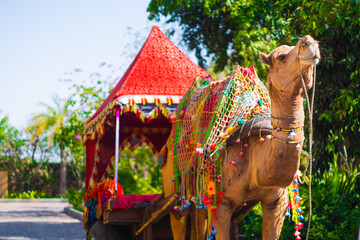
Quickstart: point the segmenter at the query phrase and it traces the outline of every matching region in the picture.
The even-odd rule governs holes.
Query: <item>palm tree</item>
[[[43,134],[48,134],[48,145],[49,147],[54,144],[57,144],[60,150],[60,179],[59,194],[64,194],[66,191],[66,171],[67,173],[66,154],[65,149],[66,145],[64,139],[65,136],[62,136],[62,132],[65,126],[66,117],[68,113],[69,101],[67,101],[63,104],[57,96],[53,96],[54,107],[41,102],[41,105],[45,106],[47,109],[46,113],[36,114],[38,115],[33,116],[31,124],[27,127],[26,131],[30,133],[30,143],[34,146],[32,159],[34,155],[37,145],[37,143]]]

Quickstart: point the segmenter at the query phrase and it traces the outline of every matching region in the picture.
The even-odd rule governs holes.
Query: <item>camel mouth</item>
[[[299,60],[303,63],[311,65],[316,65],[320,62],[320,58],[316,56],[313,57],[303,58],[302,58]]]

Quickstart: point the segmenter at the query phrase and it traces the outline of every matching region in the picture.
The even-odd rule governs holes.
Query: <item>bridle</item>
[[[300,50],[302,45],[307,45],[307,43],[302,43],[299,48],[298,51],[298,67],[304,90],[308,107],[309,121],[309,147],[308,160],[303,174],[304,178],[302,182],[302,184],[305,180],[306,172],[308,167],[310,168],[309,171],[309,210],[310,208],[309,215],[309,219],[306,237],[306,240],[308,240],[310,227],[311,226],[312,208],[312,197],[311,193],[312,173],[312,148],[313,126],[313,121],[314,99],[315,94],[316,78],[316,64],[314,65],[313,80],[313,87],[311,99],[311,103],[306,89],[306,85],[304,79],[302,75],[300,64]],[[299,179],[300,181],[300,176]]]

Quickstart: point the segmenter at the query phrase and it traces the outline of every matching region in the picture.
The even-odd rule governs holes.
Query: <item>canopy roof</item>
[[[171,96],[174,103],[178,102],[194,81],[195,77],[206,78],[211,76],[206,71],[191,61],[157,26],[153,26],[151,32],[142,48],[133,61],[127,70],[124,75],[110,94],[95,113],[88,121],[85,125],[92,125],[93,120],[95,120],[112,100],[116,99],[122,103],[145,103],[169,103]]]
[[[171,128],[171,115],[184,94],[193,83],[196,77],[203,78],[211,77],[207,72],[193,62],[172,43],[158,27],[154,26],[144,45],[114,89],[91,118],[85,123],[83,138],[86,149],[86,189],[94,183],[101,181],[108,173],[112,158],[114,158],[115,140],[115,109],[119,108],[121,113],[120,120],[120,150],[126,145],[136,147],[142,144],[148,144],[155,154],[161,149],[169,135]]]

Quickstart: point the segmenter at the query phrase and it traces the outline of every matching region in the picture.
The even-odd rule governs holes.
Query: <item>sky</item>
[[[31,0],[0,0],[0,105],[1,117],[8,116],[10,124],[19,129],[24,129],[36,113],[45,112],[46,108],[39,103],[51,104],[55,95],[61,98],[68,98],[70,94],[69,84],[61,81],[67,73],[77,68],[84,69],[89,72],[94,72],[103,61],[125,71],[145,41],[153,25],[157,24],[164,33],[166,27],[163,23],[151,22],[147,19],[148,14],[146,10],[150,0],[75,0]],[[185,51],[178,42],[174,42],[181,50]]]

